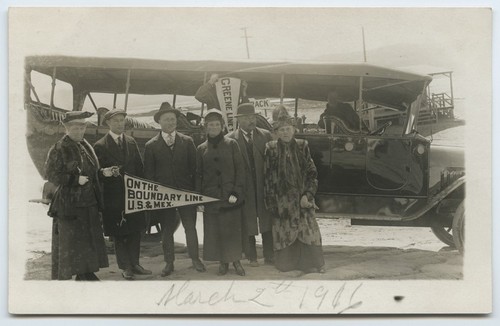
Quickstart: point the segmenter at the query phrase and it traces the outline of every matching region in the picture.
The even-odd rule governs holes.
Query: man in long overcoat
[[[192,138],[176,131],[177,122],[180,112],[172,107],[168,102],[164,102],[154,117],[155,121],[160,124],[162,130],[159,134],[148,141],[145,146],[145,178],[175,188],[189,191],[193,191],[195,186],[196,164],[196,148]],[[177,212],[179,213],[185,232],[189,256],[192,260],[193,267],[200,272],[205,272],[205,267],[199,258],[198,238],[196,228],[196,206],[184,206],[177,208],[172,208],[160,210],[155,213],[160,215],[160,222],[162,230],[162,247],[166,264],[162,271],[161,276],[170,275],[174,269],[174,242],[173,235],[177,226]]]
[[[264,186],[263,173],[264,151],[267,142],[272,140],[271,133],[267,130],[256,127],[256,116],[254,104],[249,103],[243,103],[238,106],[235,117],[237,118],[239,127],[227,136],[237,140],[244,163],[246,184],[245,191],[245,202],[242,209],[244,222],[243,229],[246,243],[244,243],[245,255],[250,261],[250,265],[254,267],[258,266],[257,257],[255,236],[262,233],[263,253],[265,263],[272,264],[274,261],[274,257],[272,233],[272,218],[270,213],[266,209],[264,203]]]
[[[94,149],[102,167],[101,178],[103,185],[104,208],[103,215],[103,222],[105,235],[112,236],[118,265],[122,271],[122,276],[128,280],[135,279],[135,274],[144,275],[151,274],[151,271],[144,269],[139,263],[141,233],[145,228],[144,214],[141,212],[125,215],[125,199],[124,172],[135,176],[143,177],[143,162],[135,139],[124,133],[126,112],[118,109],[114,109],[104,114],[103,123],[109,126],[110,130],[107,134],[95,143]]]

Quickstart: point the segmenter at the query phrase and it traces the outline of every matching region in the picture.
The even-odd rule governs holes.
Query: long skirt
[[[77,218],[69,220],[63,219],[54,219],[52,231],[52,280],[67,280],[72,278],[72,275],[96,272],[101,268],[109,266],[101,221],[97,207],[95,206],[78,208]]]
[[[240,209],[235,209],[227,212],[215,213],[204,213],[204,229],[203,252],[203,259],[207,261],[218,261],[226,263],[233,262],[241,259],[242,255],[242,240],[241,217]]]
[[[298,240],[296,240],[289,246],[283,249],[275,251],[275,265],[278,270],[285,272],[295,270],[300,270],[305,272],[309,272],[313,269],[319,269],[324,266],[324,259],[322,250],[322,246],[309,245],[305,244]]]

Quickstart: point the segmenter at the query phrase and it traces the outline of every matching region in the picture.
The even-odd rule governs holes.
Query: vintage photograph
[[[9,312],[16,314],[129,314],[422,313],[487,313],[491,311],[491,9],[485,8],[9,8]],[[44,21],[58,20],[57,24],[36,24],[42,16]],[[83,305],[81,298],[99,298]]]

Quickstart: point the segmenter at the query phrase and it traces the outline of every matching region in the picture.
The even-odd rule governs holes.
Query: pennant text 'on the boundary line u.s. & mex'
[[[127,174],[124,175],[125,191],[125,214],[133,213],[146,210],[153,210],[177,207],[191,205],[201,205],[209,202],[218,201],[219,199],[209,197],[193,192],[173,188],[165,186],[159,183],[148,180]]]

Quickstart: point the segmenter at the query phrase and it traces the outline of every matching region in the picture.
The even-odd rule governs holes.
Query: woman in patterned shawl
[[[281,271],[300,270],[307,273],[316,272],[324,273],[324,262],[320,230],[314,216],[315,208],[314,198],[318,185],[316,168],[311,157],[307,141],[294,138],[295,127],[292,119],[284,106],[279,106],[273,112],[273,127],[278,139],[267,143],[265,154],[265,200],[267,209],[273,213],[273,242],[275,253],[275,266]]]

